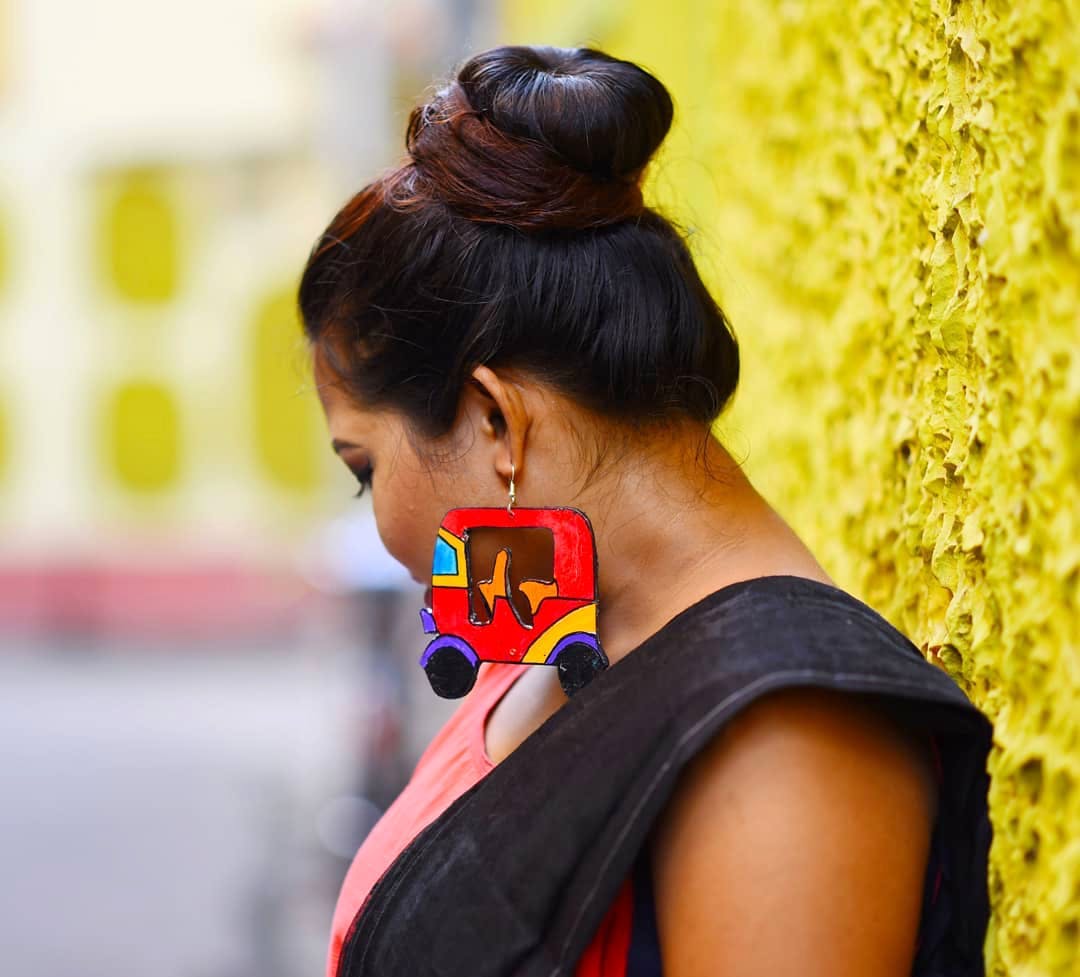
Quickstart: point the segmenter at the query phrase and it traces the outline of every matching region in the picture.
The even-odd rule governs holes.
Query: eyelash
[[[359,470],[353,470],[353,473],[360,485],[359,491],[355,494],[354,498],[359,498],[364,494],[365,490],[371,488],[373,473],[373,467],[368,465]]]

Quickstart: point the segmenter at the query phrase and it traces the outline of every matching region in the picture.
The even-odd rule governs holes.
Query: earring
[[[588,517],[574,507],[516,507],[515,469],[512,464],[507,507],[452,508],[443,518],[434,546],[429,606],[419,611],[424,632],[433,636],[419,659],[434,692],[444,698],[461,698],[473,688],[480,665],[485,662],[554,666],[566,696],[575,695],[610,664],[597,634],[598,598],[598,567],[594,534]]]

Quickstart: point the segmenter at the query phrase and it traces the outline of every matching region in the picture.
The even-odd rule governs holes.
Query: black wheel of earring
[[[568,697],[583,689],[597,674],[605,669],[608,663],[605,655],[597,648],[583,642],[570,645],[560,653],[556,663],[560,684]]]
[[[444,647],[433,652],[426,664],[425,671],[433,691],[442,698],[460,698],[467,694],[472,688],[477,677],[478,663],[472,662],[454,648]]]

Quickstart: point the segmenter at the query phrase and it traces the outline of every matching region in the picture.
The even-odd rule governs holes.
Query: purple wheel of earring
[[[439,696],[445,698],[461,698],[471,690],[475,682],[479,666],[479,658],[466,641],[450,635],[443,635],[431,640],[420,659],[420,663],[424,669],[432,689]]]

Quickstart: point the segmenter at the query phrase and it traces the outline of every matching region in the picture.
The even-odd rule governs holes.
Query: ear
[[[482,364],[473,371],[470,384],[480,395],[483,400],[480,421],[481,435],[490,440],[494,455],[495,469],[507,482],[513,473],[515,481],[520,481],[524,470],[525,448],[532,417],[518,384],[507,373],[498,373]]]

